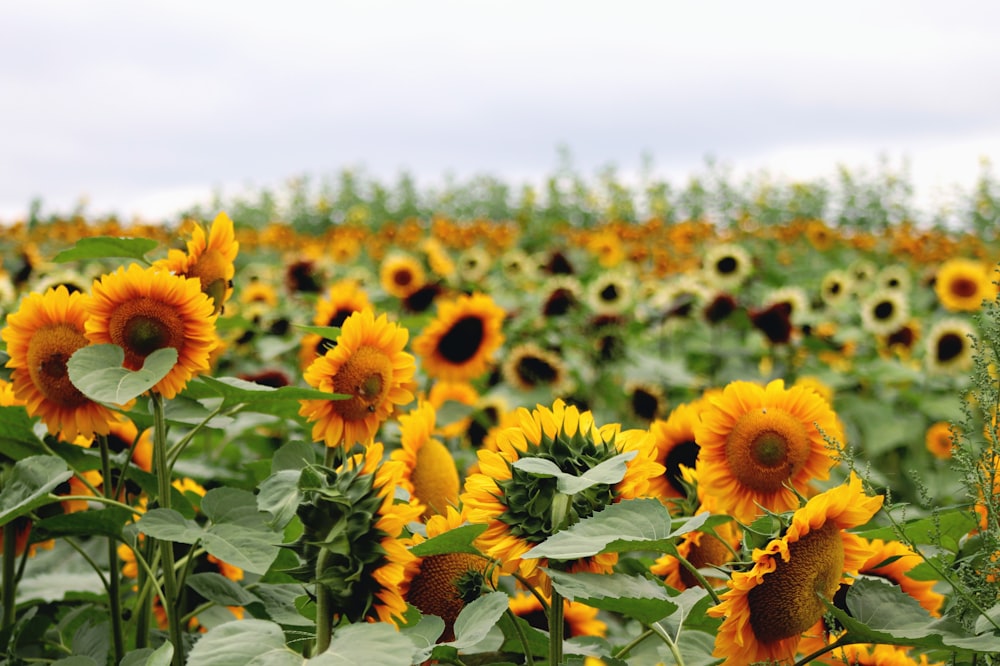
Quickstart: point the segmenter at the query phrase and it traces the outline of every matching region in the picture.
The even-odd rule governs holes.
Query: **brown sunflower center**
[[[975,295],[978,290],[978,285],[975,281],[965,277],[960,277],[952,280],[949,284],[950,292],[956,296],[963,298],[969,298]]]
[[[557,379],[558,375],[557,369],[546,360],[537,356],[531,355],[526,355],[517,362],[516,369],[517,375],[525,385],[533,387],[533,386],[546,385],[553,383]]]
[[[352,421],[363,420],[376,411],[377,407],[386,399],[392,378],[392,361],[379,349],[363,345],[341,367],[333,379],[334,392],[351,395],[349,399],[334,401],[334,408],[345,420]]]
[[[742,484],[757,492],[776,492],[803,466],[809,454],[809,438],[805,427],[800,421],[784,410],[773,408],[767,408],[746,413],[737,422],[727,438],[725,451],[730,470]]]
[[[419,571],[411,580],[405,599],[423,613],[441,617],[445,621],[446,630],[442,640],[450,640],[454,639],[453,626],[458,615],[465,605],[476,599],[480,594],[484,579],[483,574],[487,561],[481,557],[467,553],[447,553],[427,556],[421,560]]]
[[[892,301],[885,300],[878,303],[873,310],[873,312],[875,319],[884,321],[891,318],[896,310]]]
[[[724,275],[735,273],[738,267],[738,262],[735,257],[727,256],[718,260],[716,264],[717,273]]]
[[[474,358],[481,346],[484,338],[484,325],[482,319],[476,316],[466,316],[455,322],[441,338],[437,346],[437,351],[444,359],[453,364],[462,364]]]
[[[937,357],[940,362],[948,362],[961,355],[964,349],[964,342],[961,336],[955,333],[946,333],[940,337],[937,343]]]
[[[726,544],[712,534],[702,533],[696,545],[692,539],[687,559],[696,569],[724,564],[731,559],[732,554]],[[695,587],[700,586],[700,582],[694,577],[686,567],[681,566],[679,571],[682,582],[688,587]]]
[[[838,589],[844,566],[844,550],[839,528],[834,524],[826,524],[817,530],[812,531],[797,541],[789,544],[789,560],[785,561],[775,554],[776,568],[763,576],[762,582],[747,592],[751,627],[758,641],[768,643],[799,635],[811,627],[826,612],[821,597],[830,600]]]
[[[125,353],[124,365],[133,370],[141,368],[146,357],[153,352],[161,348],[170,347],[180,350],[183,346],[185,337],[184,322],[173,308],[159,301],[146,297],[142,297],[119,305],[111,315],[109,323],[109,336],[113,343],[123,348]]]
[[[393,283],[399,286],[404,287],[408,286],[414,282],[414,276],[412,272],[409,268],[398,268],[393,272],[392,277]]]
[[[70,356],[78,349],[87,346],[88,341],[84,334],[70,324],[63,323],[46,326],[37,330],[29,341],[27,353],[28,371],[33,384],[47,400],[65,407],[77,407],[88,400],[71,382],[68,376],[66,364]]]

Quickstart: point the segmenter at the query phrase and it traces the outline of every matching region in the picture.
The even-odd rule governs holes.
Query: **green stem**
[[[332,630],[333,622],[330,593],[325,584],[321,582],[323,571],[326,565],[327,551],[321,549],[317,556],[316,573],[317,582],[315,591],[316,601],[316,637],[314,655],[320,655],[328,649],[332,638]]]
[[[848,644],[859,642],[849,637],[849,634],[844,634],[833,643],[818,649],[809,655],[796,662],[794,666],[805,666],[821,655]]]
[[[524,653],[526,666],[534,666],[534,658],[523,629],[518,622],[519,617],[508,608],[506,613],[511,621],[515,631],[522,646]]]
[[[557,590],[553,587],[548,612],[549,640],[549,662],[550,666],[558,666],[562,663],[563,654],[562,650],[563,646],[564,630],[564,603],[563,598]]]
[[[711,597],[716,605],[721,604],[721,599],[712,587],[709,585],[707,580],[694,565],[685,558],[678,554],[675,555],[680,563],[699,583],[708,593]]]
[[[616,653],[613,656],[618,659],[623,659],[637,646],[655,633],[652,629],[646,629],[643,633],[636,637],[623,647]]]
[[[6,524],[3,529],[2,597],[3,613],[1,626],[5,628],[13,625],[16,605],[15,596],[16,588],[15,581],[17,557],[16,548],[16,520]]]
[[[184,654],[183,633],[180,623],[176,577],[174,565],[173,542],[166,540],[159,540],[163,585],[165,598],[160,598],[166,613],[170,640],[174,647],[173,660],[174,666],[184,666]],[[170,509],[172,477],[167,455],[166,426],[163,399],[158,393],[151,393],[151,403],[153,407],[154,425],[154,462],[158,483],[158,508]]]
[[[674,659],[676,666],[685,666],[683,658],[676,643],[666,630],[657,622],[653,622],[650,627],[667,645]]]
[[[117,543],[115,539],[109,536],[107,540],[109,572],[108,590],[109,596],[109,611],[111,618],[112,643],[114,663],[119,663],[124,655],[124,637],[122,623],[121,592],[120,588],[121,578],[117,550]],[[99,445],[102,465],[103,485],[106,497],[113,499],[114,488],[111,477],[110,452],[106,435],[97,435]]]
[[[190,444],[196,434],[212,419],[219,415],[223,410],[221,404],[198,424],[196,425],[176,443],[170,448],[167,454],[170,465],[173,466],[186,447]]]
[[[150,591],[155,583],[155,574],[151,564],[155,547],[154,541],[150,538],[141,543],[137,543],[134,551],[139,569],[137,579],[138,592],[135,612],[136,628],[135,632],[136,638],[135,645],[136,649],[147,647],[149,642],[153,595]]]

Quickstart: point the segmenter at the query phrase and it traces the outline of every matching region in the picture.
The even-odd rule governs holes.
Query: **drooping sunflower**
[[[725,659],[722,666],[740,666],[760,662],[792,663],[803,632],[812,628],[827,610],[820,596],[830,601],[846,576],[854,575],[870,555],[863,540],[844,530],[866,524],[882,506],[883,497],[866,495],[859,478],[852,473],[847,483],[815,496],[792,514],[790,525],[781,537],[773,539],[763,549],[754,549],[752,556],[753,567],[747,572],[735,572],[727,584],[729,589],[721,595],[722,602],[708,610],[709,616],[725,618],[717,633],[713,655]]]
[[[910,316],[909,303],[904,292],[899,290],[881,289],[876,289],[862,300],[860,304],[860,315],[863,328],[873,334],[878,335],[889,335],[896,331],[907,322]]]
[[[433,437],[435,426],[435,408],[428,402],[421,402],[416,409],[398,417],[400,433],[401,448],[391,451],[390,458],[403,463],[402,486],[423,508],[423,519],[428,519],[434,515],[444,514],[447,508],[457,506],[460,487],[458,471],[450,451],[441,441]]]
[[[465,606],[481,596],[484,586],[495,586],[496,576],[491,576],[491,563],[489,559],[472,553],[457,552],[431,555],[419,558],[404,599],[426,615],[436,615],[445,621],[445,630],[438,641],[450,641],[454,639],[454,622]],[[427,538],[433,538],[463,525],[466,521],[463,513],[449,506],[444,514],[431,516],[426,523]],[[417,545],[425,540],[421,535],[414,535],[408,544]]]
[[[962,258],[953,258],[943,263],[937,271],[934,282],[934,291],[943,307],[952,312],[975,312],[981,309],[982,301],[996,298],[997,290],[993,283],[994,277],[992,267],[980,261]]]
[[[546,559],[521,558],[529,549],[565,527],[591,515],[600,508],[621,500],[646,495],[651,480],[663,474],[663,467],[655,461],[655,450],[645,430],[622,431],[619,424],[596,425],[592,414],[556,400],[550,409],[539,405],[532,411],[520,407],[515,414],[516,425],[502,430],[496,436],[497,451],[483,450],[478,451],[479,471],[467,477],[461,499],[470,522],[487,524],[487,530],[476,540],[482,551],[499,562],[504,573],[518,572],[534,585],[548,586],[549,581],[540,568],[546,565]],[[557,483],[552,476],[540,476],[514,467],[517,461],[527,458],[542,458],[555,464],[564,472],[578,476],[594,466],[617,455],[635,451],[635,456],[627,462],[623,479],[615,485],[597,484],[572,496],[568,506],[556,501]],[[607,573],[617,560],[617,553],[609,553],[573,562],[571,569]]]
[[[563,635],[567,637],[590,636],[604,637],[607,633],[607,623],[600,619],[598,609],[582,603],[574,602],[564,599],[563,619],[564,623]],[[545,631],[549,630],[548,623],[548,618],[540,600],[530,592],[521,590],[514,593],[510,599],[509,606],[512,613],[525,620],[531,626],[537,629]]]
[[[501,328],[506,314],[486,293],[476,293],[471,295],[462,295],[455,299],[441,302],[438,307],[436,316],[413,341],[413,352],[420,358],[423,370],[429,377],[453,381],[467,381],[479,377],[490,367],[494,354],[506,340]]]
[[[948,422],[944,421],[940,421],[932,424],[927,430],[925,436],[925,445],[928,451],[932,453],[935,457],[941,460],[947,460],[952,457],[955,444],[955,439],[952,425]]]
[[[758,504],[771,511],[779,512],[792,509],[799,503],[796,494],[784,486],[790,485],[801,494],[809,494],[811,481],[827,479],[835,461],[835,452],[825,438],[843,442],[841,426],[834,411],[822,397],[810,389],[800,386],[785,388],[783,380],[777,379],[764,386],[746,381],[735,381],[726,386],[721,395],[713,396],[694,427],[695,440],[700,447],[697,466],[699,482],[705,493],[719,496],[722,510],[747,525],[759,514]]]
[[[187,243],[187,253],[175,249],[169,250],[166,259],[154,262],[154,266],[190,278],[197,278],[200,282],[202,292],[212,299],[215,313],[221,312],[225,303],[233,294],[233,280],[235,273],[235,261],[239,248],[239,244],[235,236],[233,222],[225,212],[220,212],[215,218],[207,235],[200,223],[192,226],[192,238]]]
[[[702,266],[706,281],[719,289],[730,291],[738,289],[748,278],[753,272],[753,266],[750,254],[743,246],[733,243],[717,243],[709,246],[703,257]]]
[[[86,335],[93,344],[111,343],[124,349],[124,367],[133,370],[141,369],[148,355],[162,348],[171,347],[177,351],[177,361],[169,373],[150,389],[169,400],[184,389],[189,380],[210,368],[210,355],[218,343],[214,325],[217,317],[211,298],[204,294],[199,280],[176,275],[161,269],[143,268],[136,263],[103,276],[93,284],[91,296],[83,301],[88,317],[86,324]]]
[[[421,262],[408,253],[398,251],[384,258],[380,266],[380,283],[384,291],[392,296],[401,299],[405,298],[424,285],[427,277]]]
[[[67,361],[73,353],[89,344],[86,334],[87,314],[84,306],[85,296],[78,292],[71,293],[62,285],[43,293],[30,293],[22,301],[18,309],[7,316],[7,324],[0,334],[7,345],[8,360],[5,367],[12,368],[11,379],[13,393],[25,406],[30,416],[40,416],[51,435],[60,434],[65,441],[72,441],[80,435],[89,436],[108,433],[109,423],[117,418],[113,411],[89,399],[75,387],[69,379]]]
[[[413,356],[404,351],[409,335],[408,330],[389,320],[384,312],[377,319],[371,309],[365,309],[349,316],[344,322],[334,347],[318,358],[307,369],[303,377],[309,385],[324,391],[352,396],[342,400],[302,400],[299,413],[313,423],[312,436],[315,441],[324,441],[328,447],[368,442],[397,405],[405,405],[413,399],[413,394],[407,386],[416,372]]]
[[[975,330],[971,323],[962,319],[951,317],[938,321],[928,332],[925,341],[925,362],[929,371],[938,374],[951,374],[965,372],[971,368],[973,359],[973,345],[972,340],[975,336]]]
[[[549,388],[555,396],[560,396],[571,390],[571,380],[563,359],[554,351],[542,348],[534,342],[526,342],[512,349],[501,366],[501,373],[506,382],[520,391],[532,391],[542,388]]]

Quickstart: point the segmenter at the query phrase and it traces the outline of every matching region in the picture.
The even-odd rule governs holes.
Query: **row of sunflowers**
[[[750,223],[723,229],[703,221],[549,225],[543,234],[515,222],[413,218],[372,229],[353,223],[306,234],[289,225],[243,226],[222,214],[173,227],[75,219],[12,225],[5,230],[0,281],[5,376],[0,377],[0,448],[6,466],[0,499],[3,534],[2,631],[8,661],[137,664],[353,663],[390,664],[988,664],[1000,651],[996,483],[997,353],[1000,342],[996,239],[900,224],[875,232],[841,229],[813,219],[763,227]]]

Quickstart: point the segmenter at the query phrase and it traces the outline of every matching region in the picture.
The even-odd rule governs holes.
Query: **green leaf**
[[[35,434],[33,426],[34,420],[28,416],[24,406],[5,406],[0,408],[0,451],[7,457],[15,461],[27,457],[44,453],[43,442]]]
[[[413,663],[421,663],[429,659],[437,640],[441,636],[445,628],[444,620],[434,615],[421,615],[416,623],[410,624],[401,628],[402,632],[413,642],[418,651],[413,658]]]
[[[340,627],[335,630],[329,649],[314,658],[306,661],[307,666],[357,666],[361,664],[368,666],[410,666],[416,647],[407,636],[386,623],[358,623]]]
[[[311,325],[293,324],[294,327],[308,333],[312,333],[331,340],[335,340],[339,337],[341,330],[339,327],[329,326],[319,326]]]
[[[202,538],[204,531],[194,520],[185,519],[181,514],[172,509],[155,508],[144,513],[136,525],[140,532],[157,539],[189,544],[194,544]]]
[[[70,380],[76,388],[89,398],[97,402],[119,405],[123,405],[147,391],[168,374],[177,362],[177,350],[172,347],[165,347],[157,350],[147,356],[141,369],[133,371],[123,367],[124,351],[121,347],[111,344],[98,344],[81,348],[74,352],[67,362],[67,368]]]
[[[103,236],[80,238],[73,247],[57,254],[52,260],[58,263],[62,263],[81,260],[117,258],[134,259],[145,261],[145,255],[160,245],[156,240],[143,238],[130,238]]]
[[[901,527],[905,538],[917,544],[934,544],[945,548],[952,552],[958,552],[960,542],[977,524],[977,515],[966,508],[952,507],[945,510],[941,510],[934,516],[909,520],[903,523]],[[860,531],[859,535],[869,540],[876,539],[893,542],[899,538],[892,525],[880,528]]]
[[[314,626],[316,621],[305,617],[297,611],[296,601],[307,596],[307,589],[302,584],[260,584],[253,592],[260,598],[267,616],[272,620],[286,626]]]
[[[509,595],[505,592],[496,591],[482,596],[463,608],[459,614],[454,624],[455,640],[444,644],[460,650],[466,649],[479,644],[496,625],[501,616],[505,613],[509,606]]]
[[[255,383],[232,377],[215,378],[207,375],[201,375],[198,380],[205,385],[216,395],[222,397],[224,406],[247,405],[266,409],[269,404],[278,401],[297,401],[305,399],[336,400],[349,398],[352,396],[327,392],[316,389],[288,386],[276,388]]]
[[[910,646],[922,649],[942,649],[958,652],[983,653],[1000,653],[1000,637],[993,633],[972,635],[960,624],[950,619],[931,617],[915,598],[905,593],[897,586],[881,579],[861,576],[849,587],[846,598],[847,613],[827,603],[829,609],[857,642]]]
[[[0,526],[5,525],[16,518],[26,514],[41,506],[59,501],[48,494],[58,486],[73,476],[68,469],[65,461],[56,456],[30,456],[17,461],[12,469],[6,474],[4,487],[0,491]]]
[[[208,600],[224,606],[245,606],[251,603],[260,602],[261,599],[238,584],[222,575],[214,572],[205,572],[189,575],[186,580],[187,585],[203,597]]]
[[[411,548],[411,553],[420,557],[439,554],[456,553],[483,554],[473,544],[474,540],[480,536],[488,526],[484,524],[467,524],[440,534],[425,541]]]
[[[675,548],[674,540],[683,534],[727,521],[725,516],[711,516],[707,511],[686,519],[675,529],[671,529],[673,520],[659,499],[645,498],[624,501],[611,505],[567,528],[556,533],[523,554],[523,558],[546,558],[558,560],[568,560],[591,556],[603,552],[620,552],[639,549],[673,552]]]
[[[513,463],[513,467],[536,476],[556,478],[558,491],[568,495],[574,495],[598,484],[612,485],[621,481],[624,477],[627,470],[626,462],[634,458],[639,452],[630,451],[615,456],[602,462],[578,476],[563,472],[554,462],[543,458],[529,457],[521,458]]]
[[[188,656],[187,666],[246,666],[250,664],[273,664],[277,666],[289,665],[300,666],[303,662],[302,657],[286,647],[284,632],[278,624],[263,620],[249,619],[223,624],[212,628],[197,641]]]
[[[134,512],[118,507],[106,507],[99,510],[90,510],[52,516],[44,519],[35,524],[33,529],[37,530],[40,540],[68,536],[95,536],[118,537],[122,534],[122,528],[132,520]]]
[[[609,574],[580,573],[572,574],[550,569],[546,569],[554,588],[566,598],[596,608],[626,615],[646,624],[661,620],[678,610],[678,605],[672,602],[664,586],[648,578],[615,573]]]
[[[110,625],[109,621],[95,622],[88,620],[81,625],[74,633],[71,643],[72,651],[75,656],[91,658],[96,664],[106,664],[108,660],[109,650],[108,638]]]
[[[303,495],[299,488],[299,480],[301,476],[301,470],[283,469],[271,475],[259,484],[259,492],[256,497],[257,505],[260,510],[271,514],[270,525],[277,529],[283,529],[295,516]]]
[[[276,450],[271,461],[271,472],[275,473],[282,470],[300,470],[306,466],[315,464],[317,457],[315,444],[299,440],[295,440],[286,443]]]
[[[151,648],[145,648],[133,651],[125,655],[118,666],[170,666],[174,650],[172,644],[165,642],[155,650]]]

